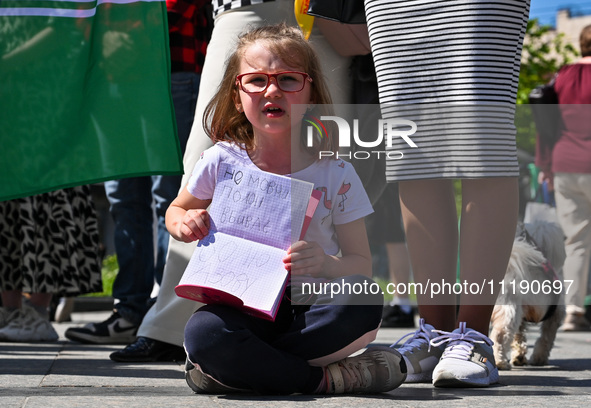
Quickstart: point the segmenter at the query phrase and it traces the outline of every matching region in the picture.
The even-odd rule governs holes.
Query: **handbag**
[[[363,0],[310,0],[309,2],[307,14],[317,17],[315,22],[325,38],[329,43],[340,55],[345,56],[366,55],[371,53],[371,50]]]
[[[540,104],[551,104],[558,105],[558,97],[555,90],[554,85],[556,76],[549,83],[538,86],[532,90],[528,96],[529,98],[529,103],[533,105]]]

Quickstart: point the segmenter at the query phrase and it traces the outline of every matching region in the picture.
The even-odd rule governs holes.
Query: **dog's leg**
[[[540,366],[548,364],[548,359],[556,337],[557,331],[563,320],[565,313],[565,309],[564,305],[559,305],[552,316],[542,322],[541,330],[541,334],[535,344],[533,353],[530,359],[529,364],[536,366]]]
[[[512,345],[512,359],[511,363],[516,366],[522,366],[527,364],[527,356],[526,358],[527,349],[526,326],[527,324],[523,319],[515,335]]]
[[[511,343],[513,336],[512,321],[515,314],[515,308],[511,305],[501,305],[497,304],[494,308],[491,321],[492,323],[491,338],[494,343],[493,348],[496,365],[501,370],[511,370],[511,365],[509,361],[509,354]]]

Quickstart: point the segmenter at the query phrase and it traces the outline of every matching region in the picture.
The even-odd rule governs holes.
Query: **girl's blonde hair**
[[[266,47],[289,66],[298,67],[311,77],[311,99],[314,104],[306,115],[318,118],[322,115],[333,115],[331,106],[332,102],[325,79],[322,74],[318,57],[313,49],[303,36],[300,29],[282,23],[276,25],[264,26],[253,29],[240,36],[235,50],[228,59],[222,81],[215,95],[206,107],[203,119],[203,125],[206,132],[213,142],[224,141],[231,141],[248,149],[253,148],[253,129],[245,114],[237,111],[235,101],[238,91],[236,84],[236,77],[240,72],[240,65],[247,48],[257,42],[263,41]],[[311,154],[320,151],[335,151],[335,147],[329,132],[329,134],[316,140],[312,149]],[[303,144],[307,125],[302,127],[301,139]]]

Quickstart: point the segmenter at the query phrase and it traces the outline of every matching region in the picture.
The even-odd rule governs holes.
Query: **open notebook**
[[[282,261],[290,244],[302,238],[320,199],[320,192],[313,189],[312,183],[302,181],[254,169],[246,169],[221,162],[218,172],[217,181],[209,212],[211,219],[211,228],[209,234],[199,242],[175,291],[178,296],[209,304],[214,302],[239,308],[246,313],[269,320],[274,320],[288,281],[288,273]]]

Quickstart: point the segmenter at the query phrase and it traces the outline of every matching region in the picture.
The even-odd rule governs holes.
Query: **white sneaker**
[[[369,394],[386,392],[397,388],[404,380],[406,376],[406,367],[402,356],[392,348],[386,347],[373,346],[368,348],[361,354],[329,364],[326,368],[328,375],[327,394]]]
[[[429,341],[438,336],[433,326],[425,323],[425,321],[422,317],[419,321],[419,329],[404,336],[391,346],[401,353],[404,358],[407,368],[407,376],[405,382],[410,383],[415,383],[432,382],[432,371],[438,363],[443,351],[443,347],[432,346]],[[412,336],[400,346],[396,346],[409,336]]]
[[[57,341],[59,336],[49,321],[40,316],[35,310],[24,305],[21,309],[14,310],[8,318],[8,324],[0,329],[0,341],[17,342],[52,342]]]
[[[485,387],[498,382],[499,376],[492,349],[493,341],[485,335],[477,331],[467,328],[465,322],[461,322],[459,328],[450,333],[441,331],[436,331],[442,335],[430,341],[433,346],[447,344],[439,363],[433,371],[433,385],[437,387]]]

